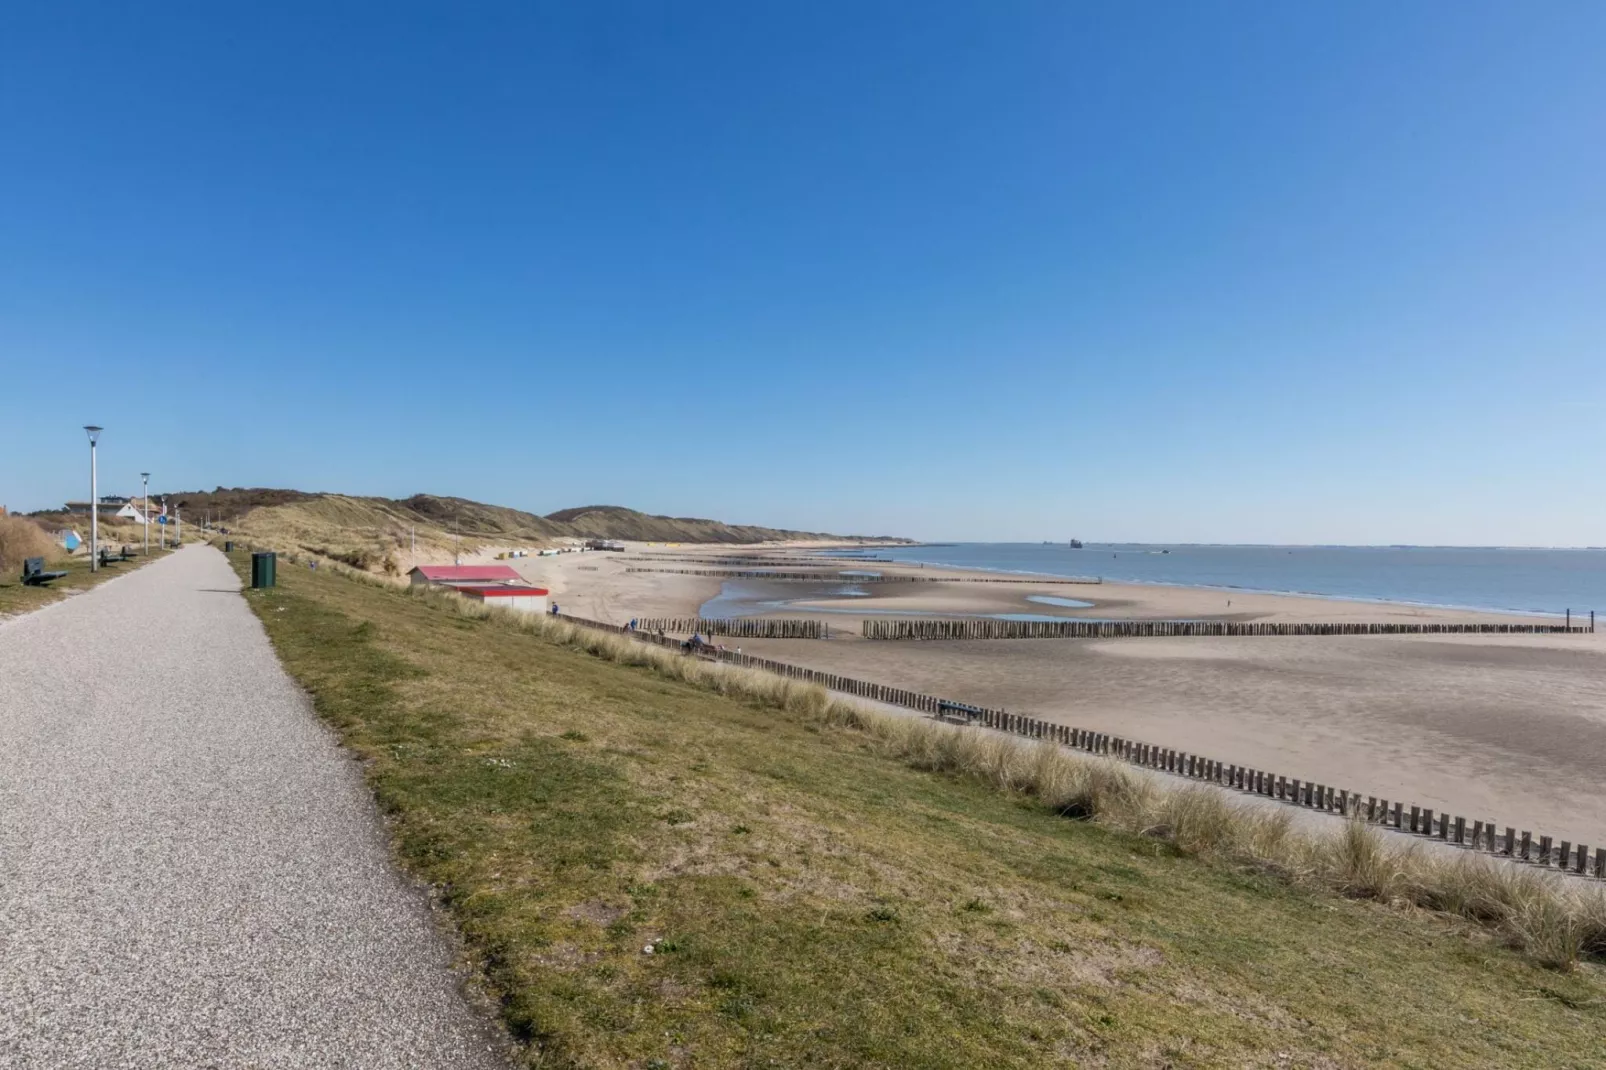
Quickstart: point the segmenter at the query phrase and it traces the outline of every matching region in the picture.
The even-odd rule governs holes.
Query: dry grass
[[[33,521],[23,516],[0,516],[0,573],[20,573],[24,559],[31,557],[43,557],[48,561],[58,560],[65,556],[65,552],[46,531]]]
[[[820,724],[866,733],[884,753],[913,767],[982,781],[997,790],[1031,796],[1058,814],[1165,841],[1186,854],[1254,867],[1299,885],[1457,916],[1486,926],[1545,966],[1568,969],[1583,955],[1606,955],[1606,895],[1599,887],[1482,856],[1391,844],[1380,831],[1354,819],[1328,835],[1294,830],[1289,811],[1238,803],[1221,790],[1201,785],[1168,786],[1148,774],[1111,761],[1084,756],[1048,742],[1023,742],[990,731],[877,712],[831,696],[824,688],[757,670],[738,669],[681,655],[675,651],[548,617],[486,607],[437,588],[409,587],[409,593],[464,616],[492,620],[612,662],[649,668],[663,677],[811,718]],[[353,570],[352,576],[383,583]]]

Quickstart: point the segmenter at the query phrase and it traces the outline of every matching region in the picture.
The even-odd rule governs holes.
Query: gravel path
[[[0,1067],[109,1067],[506,1067],[500,1035],[469,1008],[457,987],[448,941],[436,928],[423,895],[393,870],[381,824],[355,763],[341,751],[282,669],[221,553],[198,545],[67,601],[0,625]]]

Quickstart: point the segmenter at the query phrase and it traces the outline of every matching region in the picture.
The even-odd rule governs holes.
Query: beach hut
[[[521,575],[508,565],[469,565],[465,566],[421,565],[410,570],[408,574],[411,585],[439,585],[454,586],[467,583],[523,583]]]
[[[536,613],[546,613],[549,589],[513,584],[454,584],[455,589],[464,596],[487,604],[521,612]]]

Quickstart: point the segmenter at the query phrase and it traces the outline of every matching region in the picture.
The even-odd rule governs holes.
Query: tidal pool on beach
[[[1057,596],[1045,595],[1028,595],[1025,600],[1034,603],[1069,608],[1093,608],[1094,603]],[[1037,619],[1035,618],[1016,618],[1012,617],[1007,619]]]

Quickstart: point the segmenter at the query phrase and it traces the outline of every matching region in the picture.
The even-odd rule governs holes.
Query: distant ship
[[[1073,538],[1068,544],[1069,548],[1076,549],[1080,549],[1084,547],[1082,541]]]

